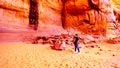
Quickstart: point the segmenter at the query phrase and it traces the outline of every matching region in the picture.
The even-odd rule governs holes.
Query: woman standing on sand
[[[80,50],[78,45],[78,41],[79,39],[78,34],[75,34],[73,41],[75,48],[75,53],[77,48],[78,52],[79,54],[80,52]]]

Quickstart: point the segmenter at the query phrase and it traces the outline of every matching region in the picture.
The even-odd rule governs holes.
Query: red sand
[[[74,53],[74,47],[72,46],[67,46],[67,48],[68,49],[60,51],[50,49],[50,44],[43,44],[45,45],[39,44],[32,44],[21,41],[22,39],[23,41],[23,37],[21,37],[25,34],[16,34],[12,36],[12,34],[8,33],[2,33],[4,34],[0,34],[1,39],[0,46],[0,68],[120,68],[120,44],[110,44],[103,42],[94,43],[83,45],[85,44],[80,44],[81,48],[82,46],[80,54]],[[97,47],[93,47],[95,48],[88,47],[84,47],[89,45],[93,45]],[[31,34],[29,34],[29,36],[34,36]],[[97,45],[101,47],[99,48],[98,49]],[[16,41],[15,39],[16,37]]]
[[[100,51],[99,48],[84,48],[86,47],[81,48],[81,53],[79,54],[74,54],[73,47],[68,47],[67,49],[63,51],[59,51],[53,50],[51,49],[49,44],[44,45],[38,44],[31,44],[20,42],[10,42],[8,43],[0,43],[0,68],[120,68],[120,49],[119,51],[120,47],[119,45],[112,45],[114,46],[107,44],[102,44],[101,49],[104,51]],[[119,47],[116,47],[117,46]]]

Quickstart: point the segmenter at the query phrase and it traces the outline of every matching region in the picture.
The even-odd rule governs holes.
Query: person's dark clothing
[[[75,36],[74,39],[75,39],[74,44],[77,44],[79,39],[78,36]]]
[[[77,35],[76,37],[75,35],[74,40],[75,51],[75,53],[77,48],[78,52],[80,52],[80,50],[78,45],[78,41],[79,39]]]
[[[80,50],[77,43],[76,46],[74,43],[75,47],[75,53],[77,49],[78,51],[79,53],[80,51]]]

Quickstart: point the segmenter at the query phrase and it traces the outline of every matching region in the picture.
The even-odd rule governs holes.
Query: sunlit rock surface
[[[86,33],[90,33],[94,34],[92,33],[98,34],[102,34],[106,33],[106,25],[110,23],[108,22],[113,22],[115,21],[115,17],[113,13],[113,8],[111,2],[108,0],[84,0],[85,1],[78,0],[76,1],[70,0],[68,1],[67,2],[66,0],[65,5],[63,9],[64,11],[63,10],[64,18],[63,16],[64,20],[63,18],[64,21],[63,21],[65,28],[73,27],[74,28],[82,31]]]
[[[111,0],[113,1],[107,0],[70,0],[35,0],[33,1],[37,1],[38,6],[37,9],[38,7],[37,13],[38,11],[38,23],[37,30],[40,31],[40,30],[44,31],[49,32],[49,31],[57,33],[64,32],[65,30],[70,31],[72,27],[73,31],[76,30],[83,32],[87,34],[95,34],[100,35],[100,34],[109,36],[109,32],[110,33],[115,31],[110,29],[110,28],[113,24],[116,25],[116,19],[114,14],[113,11],[114,10],[115,10],[117,14],[119,11],[119,7],[118,0]],[[0,31],[3,32],[11,30],[14,31],[29,31],[33,29],[34,25],[30,26],[30,1],[28,0],[1,0],[0,3]],[[114,27],[114,26],[112,27],[113,29]]]

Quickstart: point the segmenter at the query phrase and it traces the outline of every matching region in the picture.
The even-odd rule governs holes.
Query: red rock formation
[[[88,34],[94,34],[101,35],[99,34],[106,35],[106,31],[108,35],[110,29],[106,28],[106,26],[109,27],[109,23],[111,23],[115,22],[115,17],[113,12],[113,8],[112,4],[110,0],[39,0],[38,2],[37,0],[38,6],[38,10],[32,15],[35,15],[37,11],[38,13],[38,23],[37,21],[38,30],[48,30],[47,32],[50,30],[57,30],[52,32],[58,32],[58,33],[63,31],[63,28],[69,31],[72,27],[75,30],[81,31]],[[30,12],[32,11],[29,11],[30,5],[30,1],[28,0],[20,0],[16,1],[8,0],[4,0],[0,1],[0,30],[11,28],[11,30],[14,29],[14,30],[18,29],[23,30],[28,30],[28,25],[32,22],[28,20],[32,19],[30,17]],[[37,16],[36,14],[35,18]],[[37,20],[37,18],[34,19]]]
[[[63,5],[63,16],[64,14],[63,19],[64,17],[63,21],[63,25],[64,27],[69,29],[69,27],[71,27],[75,29],[77,29],[86,33],[99,34],[105,34],[106,32],[106,28],[107,22],[114,22],[115,20],[115,19],[111,5],[110,1],[108,0],[105,1],[101,0],[83,0],[85,1],[78,0],[74,1],[76,0],[69,0],[68,2],[68,0],[65,3],[64,7]]]

